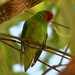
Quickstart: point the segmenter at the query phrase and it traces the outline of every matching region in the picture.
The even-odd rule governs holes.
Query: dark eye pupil
[[[52,16],[49,16],[47,20],[48,22],[48,20],[52,20]]]

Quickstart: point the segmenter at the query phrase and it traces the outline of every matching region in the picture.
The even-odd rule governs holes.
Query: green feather
[[[30,40],[36,42],[40,44],[45,44],[46,43],[47,35],[47,24],[49,24],[45,21],[44,16],[45,12],[46,13],[50,11],[42,11],[36,14],[25,22],[22,33],[21,38],[24,38],[26,40]],[[42,51],[37,50],[29,47],[28,46],[24,46],[22,45],[21,47],[24,51],[24,63],[25,71],[27,71],[30,66],[31,64],[32,66],[32,60],[34,59],[33,63],[34,62],[35,64],[40,55]],[[24,43],[23,41],[22,43]]]

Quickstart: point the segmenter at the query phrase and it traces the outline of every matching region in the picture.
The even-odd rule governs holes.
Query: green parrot
[[[41,11],[36,14],[26,21],[23,27],[23,29],[21,37],[22,38],[26,40],[30,40],[36,42],[40,44],[46,44],[47,36],[47,28],[48,24],[52,21],[54,17],[53,13],[49,11],[44,10],[42,11]],[[39,57],[42,52],[42,50],[39,50],[31,48],[30,47],[21,45],[21,50],[24,51],[24,65],[25,73],[31,65],[33,66],[37,61]],[[24,43],[23,41],[22,43]]]

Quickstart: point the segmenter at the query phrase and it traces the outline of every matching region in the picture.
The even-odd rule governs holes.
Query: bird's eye
[[[44,16],[46,21],[49,23],[51,22],[52,19],[53,21],[54,16],[51,12],[50,13],[46,13]]]
[[[47,21],[52,20],[52,16],[49,16],[47,20]]]

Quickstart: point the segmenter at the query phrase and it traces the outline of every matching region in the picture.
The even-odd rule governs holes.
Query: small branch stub
[[[14,16],[18,15],[19,14],[23,11],[25,11],[29,8],[30,8],[43,1],[45,0],[8,0],[10,1],[6,3],[0,7],[0,24],[4,22],[5,21],[9,20],[10,19]]]

